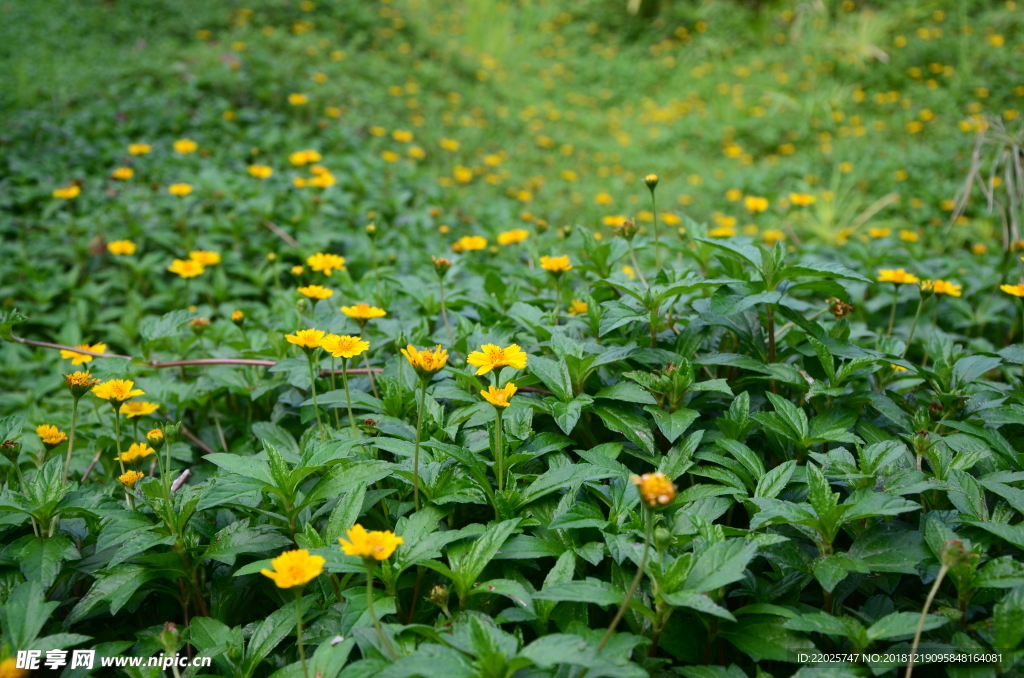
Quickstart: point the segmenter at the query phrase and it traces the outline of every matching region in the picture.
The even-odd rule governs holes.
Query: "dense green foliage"
[[[0,93],[0,443],[0,608],[0,663],[21,649],[94,648],[102,655],[204,654],[213,665],[185,675],[298,678],[304,646],[309,676],[684,676],[895,675],[919,632],[922,653],[1000,653],[998,662],[924,664],[949,676],[1018,674],[1024,655],[1024,350],[1020,247],[1024,19],[1014,2],[884,3],[640,3],[632,16],[623,2],[424,2],[252,2],[249,9],[153,1],[53,5],[17,1],[0,6],[0,62],[10,82]],[[87,368],[97,380],[133,379],[140,414],[128,418],[92,392],[76,400],[64,376]],[[260,573],[293,548],[322,557],[323,573],[291,591]],[[306,328],[368,340],[370,349],[351,358],[304,352],[286,337]],[[393,555],[368,564],[338,547],[354,524],[403,537]],[[487,344],[522,347],[527,363],[479,371],[470,356]],[[400,351],[408,346],[447,348],[448,364],[421,379]],[[651,509],[631,477],[660,471],[676,485]],[[817,652],[880,653],[813,669],[797,657]],[[484,388],[516,385],[506,409],[481,398]],[[386,311],[382,317],[358,320],[338,310],[363,302]],[[324,272],[314,255],[342,255],[345,266]],[[548,257],[564,256],[572,268],[553,274]],[[64,353],[58,347],[90,347],[101,356]]]

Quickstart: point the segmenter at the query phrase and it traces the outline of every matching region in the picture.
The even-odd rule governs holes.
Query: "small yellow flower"
[[[646,175],[644,180],[649,189],[653,190],[657,186],[659,182],[659,178],[657,174],[650,174]]]
[[[973,243],[970,248],[972,253],[976,255],[981,255],[986,253],[988,248],[984,243]]]
[[[880,269],[877,279],[880,282],[891,282],[899,284],[919,283],[919,278],[901,268],[899,269]]]
[[[484,250],[487,245],[487,240],[481,236],[464,236],[452,245],[452,250],[456,252]]]
[[[53,198],[66,199],[72,199],[77,197],[81,192],[80,188],[77,184],[73,184],[65,188],[56,189],[52,192]]]
[[[140,155],[144,155],[150,153],[152,149],[151,145],[143,143],[136,143],[128,145],[128,151],[131,155],[135,156]]]
[[[231,316],[231,320],[236,323],[240,323],[244,320],[245,316],[244,312],[236,309],[232,312]]]
[[[341,312],[348,317],[358,320],[365,321],[372,319],[383,317],[386,315],[386,310],[372,306],[366,303],[358,303],[352,306],[344,306],[340,308]]]
[[[785,239],[785,235],[783,231],[776,229],[767,229],[763,235],[766,242],[769,246],[773,245],[777,242],[781,241]]]
[[[300,166],[321,161],[322,157],[320,153],[314,150],[307,149],[290,154],[289,159],[290,162],[295,165]]]
[[[503,232],[498,235],[497,240],[500,245],[509,245],[525,241],[530,235],[529,231],[522,229],[514,229]]]
[[[119,411],[129,419],[137,417],[151,414],[159,409],[159,404],[142,401],[133,401],[122,404]]]
[[[164,440],[164,435],[161,429],[155,428],[151,430],[146,434],[146,439],[153,443]]]
[[[803,193],[790,193],[789,198],[791,203],[796,206],[808,206],[815,203],[816,199],[815,196]]]
[[[12,656],[0,661],[0,678],[22,678],[28,674],[28,670],[17,667],[17,660]]]
[[[65,383],[74,398],[79,399],[94,386],[102,380],[93,378],[90,372],[86,371],[85,372],[77,371],[71,374],[65,375]],[[91,356],[80,356],[81,357],[89,357],[91,360]]]
[[[331,297],[335,293],[331,289],[318,285],[308,285],[310,286],[298,287],[297,291],[308,298],[321,300]]]
[[[250,165],[248,168],[248,173],[255,178],[265,179],[271,177],[273,173],[273,169],[269,166],[256,164],[258,165]]]
[[[189,195],[193,191],[193,187],[189,184],[185,183],[175,183],[168,186],[168,192],[172,195],[182,197]]]
[[[148,456],[155,453],[155,450],[151,447],[144,443],[133,443],[128,450],[121,453],[117,459],[123,462],[128,463]]]
[[[188,154],[194,152],[198,148],[198,144],[194,141],[190,139],[185,138],[177,140],[173,143],[173,147],[174,151],[180,154]]]
[[[755,213],[762,212],[768,209],[769,205],[769,202],[767,198],[754,196],[746,196],[744,199],[744,205],[750,212]]]
[[[456,140],[447,138],[442,138],[439,142],[439,146],[443,149],[452,152],[458,151],[460,147],[460,143]]]
[[[346,555],[359,556],[365,559],[371,558],[380,561],[387,559],[404,540],[390,531],[368,531],[357,523],[347,531],[348,540],[339,538],[342,550]]]
[[[635,270],[630,266],[626,265],[621,268],[622,273],[626,275],[631,281],[635,279],[636,275]]]
[[[588,312],[588,304],[578,299],[574,298],[572,301],[568,310],[568,315],[576,315],[586,313]]]
[[[189,252],[189,259],[198,263],[205,267],[215,265],[221,263],[221,256],[218,252],[197,250]]]
[[[118,240],[108,243],[107,249],[109,253],[116,256],[125,255],[133,255],[136,251],[136,245],[130,240]]]
[[[573,267],[570,262],[569,255],[562,255],[560,256],[541,256],[540,261],[541,267],[545,270],[551,272],[552,274],[559,275],[572,269]]]
[[[288,103],[293,106],[301,106],[307,104],[310,98],[307,95],[299,93],[291,93],[288,97]]]
[[[369,342],[357,337],[346,335],[338,335],[330,334],[325,337],[321,343],[322,348],[336,358],[343,358],[348,359],[360,355],[366,351],[370,346]]]
[[[600,192],[595,196],[595,200],[596,204],[601,205],[610,205],[614,202],[614,198],[609,193],[605,192]]]
[[[320,347],[326,333],[324,331],[316,329],[299,330],[293,335],[284,335],[287,341],[304,349],[309,350]]]
[[[304,271],[304,267],[300,265],[296,265],[291,267],[290,271],[292,274],[297,276],[302,274]]]
[[[407,143],[412,141],[414,137],[413,133],[411,131],[401,130],[394,130],[392,133],[392,138],[397,141],[401,143]]]
[[[676,494],[675,486],[667,476],[660,472],[631,476],[632,482],[638,486],[641,497],[646,504],[651,507],[657,507],[669,504],[674,498]]]
[[[708,235],[715,238],[726,237],[731,237],[736,235],[736,229],[732,226],[719,226],[709,230]]]
[[[919,234],[915,231],[905,229],[901,229],[899,233],[900,239],[906,242],[917,243],[920,239]]]
[[[895,364],[890,364],[890,366],[895,373],[904,372],[908,371],[908,368]]]
[[[322,556],[309,554],[307,549],[299,549],[284,552],[270,562],[274,570],[261,569],[261,573],[274,581],[278,588],[287,589],[304,585],[321,574],[326,560]]]
[[[510,366],[516,369],[525,369],[529,356],[516,344],[512,344],[507,347],[503,348],[493,344],[482,345],[480,351],[470,353],[467,359],[467,364],[478,368],[476,375],[485,374],[496,368]]]
[[[438,345],[433,349],[418,350],[413,345],[409,344],[405,349],[401,349],[401,352],[415,369],[422,374],[431,374],[440,371],[446,365],[448,358],[447,350]]]
[[[106,400],[118,406],[125,401],[137,396],[145,395],[145,392],[140,389],[135,389],[133,380],[112,379],[112,380],[98,384],[92,388],[92,393],[101,399]]]
[[[961,297],[962,286],[948,281],[940,280],[924,280],[920,282],[920,287],[922,291],[929,291],[935,294],[946,294],[950,296]]]
[[[44,444],[51,447],[55,446],[68,439],[66,433],[59,430],[56,426],[47,424],[36,426],[36,432]]]
[[[199,262],[191,259],[185,260],[175,259],[167,270],[178,275],[182,278],[191,278],[202,274],[205,270],[205,266]]]
[[[70,359],[75,366],[89,362],[93,360],[93,356],[86,354],[78,353],[74,351],[62,349],[60,353],[62,359]],[[107,345],[103,343],[97,343],[93,345],[85,344],[76,345],[76,348],[94,352],[95,353],[103,353],[107,350]]]
[[[869,228],[869,237],[877,239],[888,237],[892,234],[892,230],[889,228],[879,227]]]
[[[318,174],[311,179],[308,180],[308,185],[320,188],[327,188],[336,184],[336,178],[329,171],[325,171]]]
[[[517,390],[516,386],[510,382],[500,389],[497,389],[494,385],[490,385],[487,390],[480,391],[481,396],[489,403],[497,407],[509,407],[511,398]]]
[[[130,470],[118,477],[118,478],[122,485],[129,488],[133,487],[135,483],[145,476],[145,474],[139,471],[134,470]]]
[[[1024,297],[1024,283],[1020,283],[1016,285],[1001,285],[1000,288],[1005,293],[1018,297]]]
[[[325,253],[317,253],[307,258],[307,263],[312,270],[324,273],[326,275],[330,276],[335,269],[340,270],[345,270],[345,261],[344,257],[338,255]]]
[[[110,176],[114,179],[124,181],[130,180],[134,175],[134,170],[129,167],[119,167],[114,170]]]

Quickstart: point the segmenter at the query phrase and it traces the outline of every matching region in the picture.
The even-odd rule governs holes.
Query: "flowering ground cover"
[[[253,2],[244,7],[195,2],[80,3],[66,8],[11,0],[0,7],[0,58],[11,83],[0,91],[0,235],[0,678],[55,669],[70,678],[114,670],[72,665],[65,655],[209,657],[212,665],[123,667],[134,678],[173,674],[244,678],[794,676],[1017,675],[1024,658],[1024,242],[1020,227],[1024,197],[1024,11],[1012,2],[612,2]]]

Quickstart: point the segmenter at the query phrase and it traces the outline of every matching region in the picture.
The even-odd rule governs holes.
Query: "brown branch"
[[[295,239],[277,225],[269,220],[264,220],[263,222],[266,227],[292,247],[298,248],[299,244]]]
[[[101,353],[53,343],[35,341],[12,335],[11,338],[13,341],[27,345],[53,349],[70,351],[74,353],[98,357],[106,357],[119,358],[127,360],[134,360],[131,356],[117,354]]]
[[[190,360],[183,360],[162,362],[156,361],[149,361],[148,366],[159,369],[186,366],[209,365],[229,364],[234,365],[243,365],[273,367],[277,361],[254,359],[192,359]]]
[[[210,454],[216,452],[195,435],[184,426],[181,426],[180,432],[184,435],[202,450],[203,454]]]
[[[171,486],[171,492],[177,492],[189,479],[192,475],[191,469],[185,469],[173,482]]]

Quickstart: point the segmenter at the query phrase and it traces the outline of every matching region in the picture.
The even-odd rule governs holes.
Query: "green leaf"
[[[618,407],[598,404],[593,406],[593,412],[598,415],[609,429],[623,435],[645,452],[653,457],[655,453],[654,438],[647,423],[643,418]]]
[[[598,392],[595,398],[600,399],[608,399],[626,402],[643,404],[656,405],[657,401],[648,391],[635,382],[629,381],[620,381],[612,385],[604,388]]]
[[[874,572],[890,572],[913,574],[917,573],[917,565],[929,555],[925,547],[923,536],[919,531],[902,522],[876,524],[858,536],[847,553],[849,557],[863,562]]]
[[[779,274],[778,280],[800,277],[813,277],[836,278],[868,283],[872,283],[872,280],[837,263],[826,262],[824,263],[805,263],[798,265],[786,266]]]
[[[21,571],[28,581],[38,581],[43,587],[48,588],[52,586],[61,569],[61,563],[65,560],[77,560],[82,557],[69,538],[62,535],[56,535],[47,539],[33,537],[21,550],[18,558]]]
[[[669,413],[655,406],[648,406],[643,409],[651,414],[658,428],[670,443],[674,443],[699,416],[699,411],[679,407],[675,412]]]
[[[601,468],[591,464],[579,464],[564,466],[549,470],[540,476],[522,492],[517,503],[517,508],[524,506],[550,493],[561,490],[572,490],[585,482],[613,477],[615,473],[605,468]]]
[[[26,649],[34,642],[53,611],[60,606],[60,601],[46,602],[44,589],[40,582],[30,580],[20,584],[13,590],[5,603],[0,606],[0,629],[4,638],[12,648]]]
[[[796,462],[792,460],[782,463],[767,472],[758,481],[754,496],[768,498],[775,498],[785,489],[792,477],[796,467]]]
[[[214,453],[205,455],[204,459],[232,473],[259,480],[268,485],[272,486],[274,482],[271,476],[269,465],[263,461],[237,455],[224,453]]]
[[[799,652],[815,652],[815,646],[806,638],[785,628],[786,620],[781,618],[758,615],[750,615],[742,618],[735,624],[726,624],[721,627],[720,634],[738,649],[749,656],[752,661],[757,662],[767,660],[795,662]]]
[[[992,645],[995,651],[1010,652],[1016,649],[1024,638],[1024,586],[1020,586],[1007,593],[1003,600],[994,606],[993,623],[993,629],[994,641]]]
[[[920,613],[914,612],[894,612],[880,619],[867,629],[867,636],[872,640],[892,640],[912,637],[915,633],[920,620]],[[947,624],[949,619],[936,615],[927,615],[923,629],[925,631],[933,630]]]
[[[250,527],[248,518],[230,524],[215,535],[210,544],[203,554],[202,558],[215,560],[233,566],[237,556],[243,554],[262,554],[292,544],[291,540],[275,532],[271,526]]]
[[[976,574],[973,585],[978,588],[1013,588],[1024,585],[1024,565],[1013,556],[1007,555],[995,559],[985,564]]]
[[[725,608],[713,602],[706,594],[689,591],[681,591],[673,593],[665,594],[661,597],[666,603],[675,607],[684,607],[708,614],[731,621],[736,621],[735,617]]]
[[[695,556],[692,568],[684,586],[685,590],[698,593],[712,591],[742,578],[747,565],[755,556],[758,548],[756,542],[745,542],[741,539],[731,539],[712,544],[708,549],[699,555]]]
[[[104,603],[109,603],[110,615],[115,615],[128,601],[143,584],[159,576],[159,572],[145,565],[131,564],[121,564],[109,569],[106,573],[98,576],[88,591],[79,601],[68,617],[67,622],[72,623],[82,620]]]
[[[556,397],[566,403],[573,398],[573,393],[568,368],[563,358],[555,359],[547,357],[539,356],[530,358],[529,367],[531,374],[539,378]]]
[[[620,605],[624,598],[624,592],[611,584],[599,579],[589,577],[585,580],[575,581],[569,581],[552,585],[533,595],[536,600],[584,602],[603,606]]]
[[[510,535],[515,531],[521,519],[515,518],[500,523],[492,524],[453,565],[453,570],[459,578],[457,581],[467,592]]]
[[[149,342],[178,336],[181,332],[182,326],[196,317],[196,313],[185,310],[176,310],[158,317],[150,316],[143,318],[139,325],[139,333],[144,341]]]

